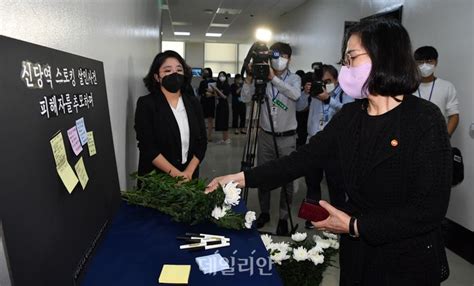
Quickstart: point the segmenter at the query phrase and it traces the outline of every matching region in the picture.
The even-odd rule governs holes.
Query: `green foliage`
[[[186,182],[181,178],[175,178],[163,173],[158,173],[153,171],[143,176],[139,176],[135,173],[131,175],[142,183],[140,188],[122,192],[122,198],[130,204],[152,208],[171,216],[174,221],[193,225],[207,221],[212,221],[221,227],[233,229],[240,229],[244,228],[245,219],[243,214],[238,214],[232,211],[228,211],[225,217],[218,220],[211,217],[211,213],[215,206],[222,206],[225,198],[225,195],[221,187],[209,194],[205,194],[206,182],[201,179],[196,179]]]

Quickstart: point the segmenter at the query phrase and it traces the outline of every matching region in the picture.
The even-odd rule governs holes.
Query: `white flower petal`
[[[304,261],[308,259],[308,251],[302,246],[299,247],[293,250],[293,258],[297,261]]]
[[[273,241],[271,237],[267,234],[263,234],[262,236],[261,234],[261,238],[267,250],[268,250],[270,245],[271,245]]]
[[[215,207],[212,212],[211,215],[213,217],[217,220],[218,220],[226,215],[227,209],[224,207],[220,208],[222,207],[215,206]]]
[[[291,236],[292,240],[297,241],[295,242],[300,242],[305,240],[307,237],[307,233],[301,233],[297,232]]]

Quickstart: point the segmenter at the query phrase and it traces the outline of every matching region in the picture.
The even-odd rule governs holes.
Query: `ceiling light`
[[[218,23],[211,23],[210,27],[217,27],[226,28],[230,26],[230,24]]]
[[[221,37],[222,35],[222,33],[206,33],[206,37]]]
[[[230,9],[222,8],[218,8],[216,12],[218,14],[224,14],[237,15],[241,13],[243,11],[239,9]]]
[[[255,36],[258,41],[268,42],[271,40],[272,34],[271,30],[270,30],[266,28],[258,28],[256,31]]]
[[[190,32],[174,32],[174,35],[177,36],[190,36]]]
[[[203,10],[205,12],[203,13],[210,14],[214,14],[214,10],[212,9],[207,9]]]
[[[177,26],[182,26],[191,25],[191,23],[185,22],[172,22],[172,25]]]

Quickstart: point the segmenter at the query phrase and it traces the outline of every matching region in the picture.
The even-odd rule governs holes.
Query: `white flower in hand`
[[[224,207],[220,208],[222,207],[215,206],[215,207],[212,212],[211,215],[213,217],[217,220],[225,216],[228,209],[229,208]]]
[[[229,205],[233,205],[234,206],[239,204],[240,198],[241,189],[237,187],[238,183],[233,183],[235,182],[231,181],[224,186],[223,190],[225,194],[225,198],[224,203]]]
[[[293,258],[297,261],[303,261],[308,259],[308,251],[302,246],[299,247],[293,250]]]
[[[261,238],[267,250],[269,249],[270,244],[274,243],[273,242],[272,238],[268,234],[265,234],[261,235]]]
[[[245,216],[245,222],[246,220],[245,224],[246,228],[250,229],[252,226],[253,221],[256,220],[256,216],[255,212],[251,211],[248,211]]]
[[[297,232],[291,236],[292,240],[296,241],[294,242],[299,242],[304,241],[307,237],[307,233],[301,233]]]

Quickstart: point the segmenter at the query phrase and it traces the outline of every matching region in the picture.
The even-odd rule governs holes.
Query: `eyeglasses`
[[[365,55],[367,55],[367,53],[361,53],[357,55],[351,56],[351,54],[350,53],[354,51],[349,51],[345,53],[344,59],[341,60],[341,63],[348,68],[350,68],[353,62],[353,60],[360,56]]]

